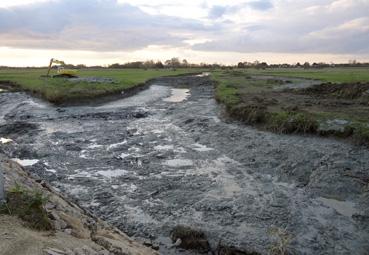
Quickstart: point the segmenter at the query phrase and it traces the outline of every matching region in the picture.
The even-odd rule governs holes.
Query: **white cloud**
[[[51,1],[49,0],[1,0],[0,4],[0,8],[6,8],[16,6],[23,5],[34,4],[38,2],[42,2]]]

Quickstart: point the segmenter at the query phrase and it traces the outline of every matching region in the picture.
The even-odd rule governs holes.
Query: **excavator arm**
[[[53,58],[50,60],[50,61],[48,69],[47,74],[46,76],[48,77],[49,75],[53,64],[56,64],[65,65],[65,62],[64,61],[60,61]]]

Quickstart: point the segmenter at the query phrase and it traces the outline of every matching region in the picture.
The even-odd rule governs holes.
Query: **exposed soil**
[[[311,95],[315,97],[331,97],[345,99],[357,99],[361,97],[367,97],[369,94],[369,83],[347,83],[342,84],[326,83],[321,84],[313,86],[297,91],[297,93],[306,94]],[[368,104],[368,102],[365,103]]]
[[[260,131],[248,126],[224,120],[221,114],[222,110],[213,99],[214,87],[207,77],[191,77],[162,78],[135,96],[95,106],[56,107],[33,98],[23,93],[0,93],[0,125],[7,125],[0,129],[8,131],[0,134],[16,142],[1,145],[0,150],[12,158],[36,161],[23,161],[29,171],[50,182],[53,186],[96,215],[103,218],[135,238],[159,245],[161,254],[196,254],[196,251],[184,251],[179,247],[173,245],[170,234],[176,226],[181,225],[201,230],[206,236],[211,250],[215,251],[221,242],[225,254],[251,254],[267,254],[276,248],[298,254],[366,254],[369,249],[369,183],[369,151],[363,147],[355,146],[337,140],[306,136],[282,135]],[[245,97],[256,104],[260,101],[267,107],[276,107],[270,100],[285,100],[282,107],[294,107],[294,101],[307,100],[304,107],[313,107],[314,98],[309,95],[301,95],[292,91],[274,91],[267,95],[260,94],[261,99]],[[173,88],[185,90],[181,100],[167,100],[174,95]],[[27,127],[28,132],[19,132],[20,122]]]
[[[369,89],[369,84],[341,84],[322,84],[302,89],[286,89],[282,91],[275,91],[247,94],[242,94],[240,98],[245,103],[267,109],[268,111],[275,112],[282,110],[317,112],[326,112],[351,115],[354,113],[357,118],[368,119],[369,113],[369,101],[366,93]]]

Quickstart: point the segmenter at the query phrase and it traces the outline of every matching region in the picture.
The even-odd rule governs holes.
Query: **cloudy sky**
[[[53,57],[62,59],[69,63],[83,63],[89,65],[150,59],[163,60],[173,57],[184,58],[191,62],[214,62],[232,64],[241,61],[249,61],[260,60],[272,63],[286,62],[290,63],[307,61],[346,62],[350,60],[369,61],[369,0],[8,0],[7,0],[0,0],[0,65],[27,66],[46,65],[49,58]]]

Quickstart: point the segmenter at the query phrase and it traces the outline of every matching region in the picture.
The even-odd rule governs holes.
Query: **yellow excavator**
[[[65,77],[70,78],[77,77],[77,73],[78,71],[74,69],[66,69],[65,67],[66,65],[64,61],[57,60],[53,58],[50,61],[46,77],[49,77],[51,69],[54,63],[58,65],[57,71],[57,75],[52,76],[54,77]]]

